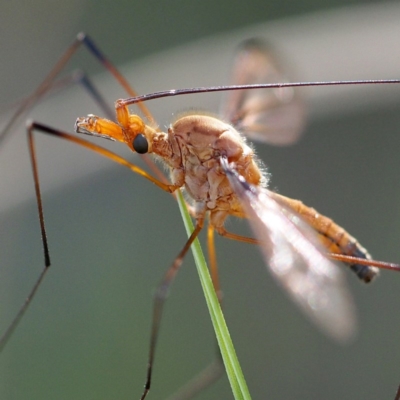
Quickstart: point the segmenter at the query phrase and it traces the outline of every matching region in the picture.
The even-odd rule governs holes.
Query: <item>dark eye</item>
[[[132,144],[135,151],[140,154],[144,154],[148,152],[148,142],[146,138],[143,134],[138,134],[134,139]]]

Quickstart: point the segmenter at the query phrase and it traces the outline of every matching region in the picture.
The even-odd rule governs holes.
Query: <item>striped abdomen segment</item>
[[[271,192],[271,196],[279,203],[289,208],[298,214],[311,226],[318,232],[318,236],[320,240],[326,248],[328,253],[332,253],[345,255],[367,260],[371,260],[372,258],[366,249],[353,237],[341,227],[332,221],[331,219],[320,214],[314,209],[306,206],[300,201],[291,199],[281,195]],[[373,280],[379,273],[379,268],[354,263],[349,266],[360,279],[367,283]]]

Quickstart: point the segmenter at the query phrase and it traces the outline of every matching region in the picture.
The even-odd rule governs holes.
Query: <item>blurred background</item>
[[[141,178],[84,149],[37,134],[37,145],[47,227],[53,266],[31,306],[0,358],[0,398],[5,399],[124,399],[140,397],[145,379],[153,290],[187,238],[174,199]],[[89,33],[111,60],[117,64],[139,93],[175,88],[227,83],[234,50],[241,41],[254,36],[266,39],[280,51],[293,80],[317,80],[399,78],[400,65],[398,38],[400,9],[397,3],[346,1],[269,2],[261,1],[144,2],[78,1],[38,2],[3,2],[0,18],[0,100],[1,108],[0,127],[5,125],[13,109],[13,104],[34,90],[80,30]],[[386,271],[370,288],[360,284],[352,274],[347,273],[359,315],[357,339],[345,346],[337,345],[310,324],[271,279],[256,247],[217,238],[217,249],[227,322],[253,399],[392,399],[400,382],[399,303],[400,275]],[[309,122],[302,141],[285,149],[256,144],[257,152],[272,173],[271,187],[290,197],[297,198],[340,223],[366,247],[376,259],[400,262],[400,188],[396,172],[400,169],[399,86],[304,89],[303,94],[309,110]],[[0,328],[4,332],[41,271],[43,257],[23,120],[0,151]],[[156,360],[152,389],[148,399],[163,399],[172,393],[212,361],[215,347],[212,328],[191,255],[189,255],[175,283],[166,306]],[[48,98],[26,116],[71,132],[77,116],[102,112],[82,89],[76,86]],[[147,104],[163,128],[179,112],[197,108],[218,112],[221,94],[158,100]],[[71,61],[66,73],[80,67],[90,74],[110,103],[126,95],[83,48]],[[200,395],[198,399],[233,398],[226,377]],[[231,221],[227,228],[246,235],[247,223]],[[112,149],[138,162],[120,146],[113,144]]]

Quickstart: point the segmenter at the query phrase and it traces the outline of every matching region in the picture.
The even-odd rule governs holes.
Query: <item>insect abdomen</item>
[[[273,193],[273,195],[279,203],[283,204],[296,212],[315,229],[318,233],[319,238],[329,253],[340,254],[355,257],[361,259],[371,260],[372,258],[366,249],[352,236],[345,230],[330,219],[320,214],[314,209],[303,204],[301,201],[295,200]],[[363,281],[367,283],[371,282],[379,273],[379,268],[354,263],[349,265],[351,270]]]

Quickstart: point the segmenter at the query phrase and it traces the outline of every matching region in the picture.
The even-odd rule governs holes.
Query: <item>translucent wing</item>
[[[239,131],[253,139],[276,145],[286,145],[296,141],[303,129],[305,118],[304,106],[299,97],[297,91],[292,88],[283,88],[279,89],[269,89],[234,91],[229,93],[221,114],[226,121],[230,121]],[[240,48],[236,57],[232,74],[232,84],[281,83],[287,81],[272,51],[261,41],[252,39],[245,42]]]
[[[265,260],[273,275],[305,313],[319,326],[331,336],[337,340],[343,341],[349,339],[355,332],[356,326],[355,311],[352,300],[341,271],[337,265],[323,255],[323,250],[319,248],[316,232],[290,210],[277,203],[273,198],[268,190],[250,185],[228,165],[224,158],[221,163],[235,192],[240,199],[244,209],[248,216],[252,228],[258,240]]]

